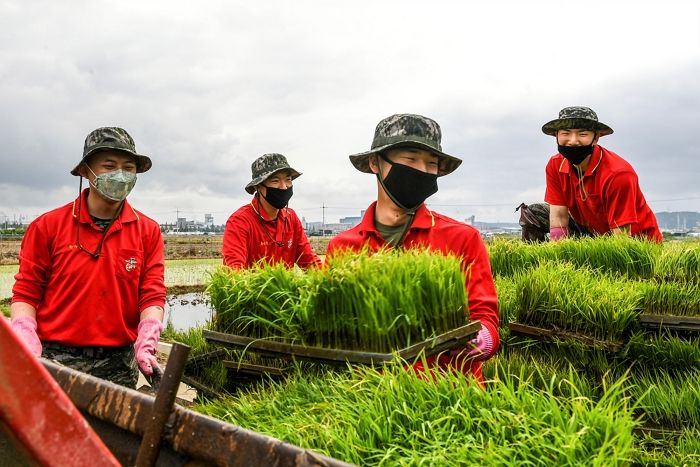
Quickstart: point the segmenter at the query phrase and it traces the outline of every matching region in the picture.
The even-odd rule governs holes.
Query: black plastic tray
[[[662,328],[671,330],[693,332],[700,332],[700,317],[675,316],[669,315],[643,314],[640,317],[640,323],[644,328],[651,329],[658,329]]]
[[[231,347],[243,349],[270,356],[282,357],[336,364],[343,364],[347,363],[371,365],[390,362],[394,359],[394,353],[384,353],[312,347],[241,336],[208,330],[203,330],[203,337],[210,342]],[[402,359],[408,361],[413,360],[422,352],[427,356],[434,355],[458,347],[463,347],[476,336],[481,327],[480,321],[474,320],[463,326],[405,348],[397,350],[396,354]]]
[[[619,342],[605,341],[592,338],[588,336],[553,328],[542,328],[523,324],[515,322],[509,322],[508,327],[511,333],[528,337],[538,340],[550,342],[559,339],[568,339],[575,340],[589,346],[602,348],[613,353],[617,352],[622,348],[623,344]]]

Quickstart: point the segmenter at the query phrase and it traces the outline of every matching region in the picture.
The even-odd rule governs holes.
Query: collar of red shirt
[[[593,152],[590,163],[589,163],[583,177],[592,175],[596,171],[599,166],[603,156],[604,148],[598,145],[594,145]],[[571,170],[571,164],[565,163],[566,159],[562,156],[563,160],[559,167],[559,172],[562,173],[569,174]]]
[[[274,221],[267,213],[259,201],[257,196],[253,196],[253,198],[250,203],[255,212],[259,214],[265,221]],[[287,210],[289,209],[285,207],[285,208],[278,210],[278,214],[277,217],[284,220],[288,214]]]
[[[89,188],[87,188],[73,201],[72,213],[73,217],[77,218],[79,213],[80,217],[79,221],[84,224],[92,224],[92,219],[87,208],[87,199],[89,192]],[[124,204],[117,220],[124,223],[138,220],[138,215],[134,209],[130,205],[127,200],[124,200]]]
[[[409,230],[420,229],[428,229],[435,225],[435,220],[431,211],[427,208],[425,204],[422,204],[416,212],[415,217],[409,229]],[[367,209],[359,225],[360,229],[359,231],[360,235],[371,233],[375,235],[380,235],[375,226],[374,222],[377,202],[375,200]]]

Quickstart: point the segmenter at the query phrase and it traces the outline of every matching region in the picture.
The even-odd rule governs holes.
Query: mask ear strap
[[[378,174],[375,174],[380,184],[390,199],[399,207],[406,212],[410,212],[410,210],[401,204],[393,195],[387,188],[381,175],[381,166],[378,160],[377,161]],[[390,161],[382,152],[376,154],[388,163],[393,166],[394,162]]]

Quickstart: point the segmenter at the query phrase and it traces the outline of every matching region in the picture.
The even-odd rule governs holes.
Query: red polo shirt
[[[223,261],[224,265],[234,268],[248,268],[258,261],[263,259],[267,262],[273,264],[283,261],[289,268],[296,264],[305,269],[312,266],[321,266],[321,261],[312,248],[302,226],[301,222],[295,212],[288,208],[280,209],[276,219],[271,219],[261,207],[255,196],[250,204],[241,207],[229,217],[224,234],[222,249]]]
[[[469,319],[478,319],[489,332],[494,344],[492,354],[496,352],[499,344],[498,328],[499,324],[498,302],[487,251],[478,231],[472,227],[437,213],[429,211],[424,204],[417,211],[414,219],[403,240],[404,247],[429,249],[446,254],[453,254],[462,258],[463,269],[471,268],[465,283],[468,299]],[[368,207],[360,224],[353,228],[334,237],[328,245],[328,254],[346,248],[357,251],[367,244],[373,252],[388,246],[374,225],[376,201]],[[467,374],[471,373],[482,381],[481,362],[462,362],[443,354],[437,362],[437,366],[444,369],[449,367],[460,368]],[[431,366],[435,366],[436,357],[430,357],[426,362]],[[420,362],[413,366],[418,371],[424,370]]]
[[[643,237],[660,243],[663,239],[654,214],[648,205],[641,191],[636,173],[629,163],[616,154],[596,144],[589,164],[580,180],[568,161],[560,154],[552,156],[546,168],[546,186],[545,201],[552,205],[566,206],[573,219],[593,233],[603,235],[615,228],[630,225],[631,236]]]
[[[95,251],[104,232],[92,222],[87,207],[87,188],[75,201],[42,215],[30,224],[23,238],[19,258],[19,271],[15,277],[12,302],[23,302],[35,306],[39,340],[56,342],[69,346],[123,346],[135,343],[141,311],[150,306],[164,306],[165,299],[163,243],[159,224],[135,210],[125,201],[120,214],[106,233],[100,256],[96,259],[77,247],[77,229],[80,228],[80,243],[91,252]]]

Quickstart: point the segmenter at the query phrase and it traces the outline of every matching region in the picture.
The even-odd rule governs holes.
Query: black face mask
[[[293,194],[293,187],[290,186],[288,189],[282,189],[270,187],[266,187],[266,195],[263,196],[266,201],[276,209],[281,209],[285,207],[288,203]]]
[[[379,155],[393,167],[383,181],[378,173],[377,176],[388,195],[400,208],[407,210],[412,210],[418,207],[430,196],[438,191],[437,178],[437,174],[430,174],[402,164],[392,162],[383,155]]]
[[[565,158],[572,164],[577,165],[581,164],[593,151],[593,144],[585,146],[568,146],[558,145],[558,150],[561,155]]]

